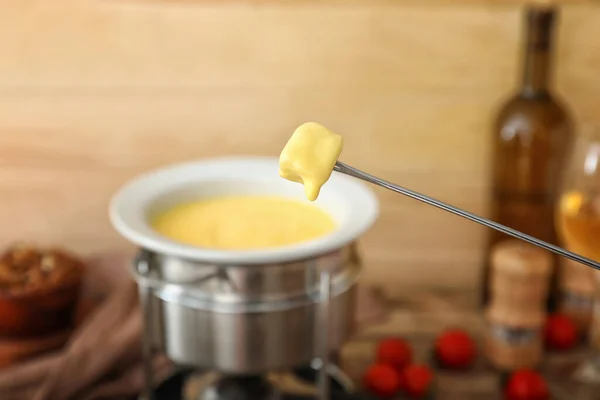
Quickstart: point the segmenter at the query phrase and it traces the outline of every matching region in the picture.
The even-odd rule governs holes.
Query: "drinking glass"
[[[563,245],[569,250],[594,260],[600,262],[600,125],[583,129],[567,161],[555,211],[555,221],[559,238]],[[600,271],[596,271],[580,264],[564,265],[571,270],[562,273],[569,274],[570,279],[579,279],[581,284],[591,283],[594,300],[592,319],[589,330],[589,350],[585,356],[585,360],[574,371],[572,378],[581,382],[600,384]]]

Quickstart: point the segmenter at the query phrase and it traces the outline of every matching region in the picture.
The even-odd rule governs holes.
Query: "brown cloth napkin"
[[[89,263],[90,271],[84,290],[87,296],[97,296],[108,290],[111,294],[73,334],[66,346],[59,352],[23,363],[0,372],[0,400],[85,400],[128,399],[140,392],[143,384],[141,348],[142,322],[136,286],[127,275],[126,264],[130,258],[126,256],[98,258]],[[357,319],[361,323],[382,316],[384,308],[366,289],[359,289]],[[164,356],[158,356],[153,362],[155,381],[161,381],[172,372],[173,366]]]

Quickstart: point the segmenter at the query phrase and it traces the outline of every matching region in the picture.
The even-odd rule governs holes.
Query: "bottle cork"
[[[581,332],[587,332],[590,328],[593,312],[595,292],[595,281],[594,270],[577,262],[567,259],[561,259],[561,267],[559,277],[559,285],[561,296],[558,308],[560,312],[570,317],[576,324]]]
[[[491,364],[497,368],[504,370],[535,367],[541,360],[543,348],[542,332],[546,317],[546,299],[548,295],[553,259],[551,255],[545,251],[521,241],[507,240],[497,244],[491,251],[491,263],[490,302],[486,312],[488,327],[484,342],[484,353]]]

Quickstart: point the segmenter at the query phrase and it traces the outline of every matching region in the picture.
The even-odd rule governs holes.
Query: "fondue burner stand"
[[[191,262],[142,250],[138,253],[131,271],[138,285],[144,327],[142,342],[144,366],[144,389],[140,399],[158,400],[151,363],[156,353],[161,350],[175,363],[199,369],[202,373],[195,373],[186,378],[183,400],[280,400],[305,399],[322,400],[355,398],[353,384],[334,363],[333,356],[350,333],[349,322],[353,316],[353,295],[360,264],[354,243],[329,255],[284,266],[283,276],[255,279],[250,281],[260,281],[262,290],[267,280],[275,287],[281,286],[284,281],[296,283],[302,275],[305,287],[315,287],[316,291],[305,290],[303,303],[294,302],[282,296],[272,298],[285,305],[276,309],[259,308],[263,298],[254,299],[258,307],[252,316],[252,309],[220,314],[207,306],[215,297],[209,293],[201,302],[185,296],[201,287],[227,286],[236,294],[235,281],[228,280],[227,269],[237,266],[222,267]],[[273,336],[274,347],[281,346],[282,333],[290,339],[289,355],[263,354],[269,352],[268,338]],[[257,333],[267,346],[256,350],[247,337]],[[249,322],[239,321],[248,318],[264,318],[258,328]],[[294,365],[295,360],[308,356],[309,367]],[[306,351],[305,341],[312,333],[314,350]],[[263,272],[280,266],[264,265],[237,268],[261,268]],[[283,313],[284,324],[279,320],[272,321],[272,313]],[[307,314],[314,332],[305,332]],[[270,331],[271,322],[277,322],[276,335]],[[275,372],[262,369],[269,367],[269,363],[278,367]],[[255,362],[258,366],[256,371],[248,370]],[[250,274],[249,270],[238,269],[238,273]],[[294,313],[301,309],[302,313],[297,319]],[[258,355],[255,361],[251,354],[254,350]],[[289,268],[299,270],[290,275]],[[246,285],[249,276],[243,275]],[[208,357],[208,352],[218,352]]]
[[[283,373],[270,373],[259,376],[224,376],[214,372],[199,372],[191,370],[182,371],[170,378],[158,387],[154,393],[156,400],[280,400],[312,400],[317,399],[317,389],[315,384],[318,377],[320,366],[316,366],[318,359],[312,365],[299,368]],[[355,389],[351,380],[332,364],[330,364],[329,378],[331,386],[331,398],[337,400],[361,400],[364,398],[354,394]]]

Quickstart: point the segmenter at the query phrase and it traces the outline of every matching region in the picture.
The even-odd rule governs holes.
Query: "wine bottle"
[[[492,204],[492,218],[500,223],[551,243],[557,242],[553,219],[553,210],[561,171],[573,141],[573,126],[567,108],[557,100],[551,89],[552,71],[553,33],[558,13],[557,9],[550,6],[533,6],[526,9],[523,67],[520,89],[502,105],[498,113],[493,127]],[[490,266],[489,249],[508,236],[494,231],[490,231],[483,277],[483,303],[487,304],[489,297]],[[551,308],[555,303],[557,294],[556,275],[554,271],[547,305]]]

